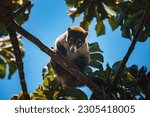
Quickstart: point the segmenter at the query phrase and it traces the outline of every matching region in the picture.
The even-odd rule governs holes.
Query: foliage
[[[11,46],[11,42],[8,36],[8,33],[7,33],[5,25],[4,26],[3,22],[0,22],[0,38],[1,36],[0,41],[0,78],[4,78],[6,75],[7,67],[8,69],[9,73],[8,75],[9,80],[13,74],[16,70],[15,58],[12,45]],[[32,5],[28,7],[18,14],[14,15],[16,16],[15,18],[16,22],[20,24],[20,25],[24,23],[24,22],[28,20],[30,12]],[[29,0],[12,0],[14,11],[14,13]],[[23,42],[22,44],[20,40],[21,36],[19,34],[18,36],[20,48],[22,52],[22,58],[24,55]]]
[[[90,56],[90,60],[89,64],[85,70],[85,71],[89,76],[92,72],[94,75],[98,75],[96,73],[97,71],[95,70],[102,70],[103,69],[102,64],[104,61],[104,59],[101,53],[102,53],[102,51],[99,47],[98,43],[97,42],[89,44]]]
[[[65,0],[67,5],[72,8],[70,9],[69,9],[68,13],[74,22],[74,19],[82,14],[83,14],[83,19],[80,24],[85,30],[88,30],[88,28],[91,22],[95,17],[96,19],[96,23],[95,28],[97,35],[100,35],[105,34],[105,29],[104,20],[107,19],[108,19],[109,23],[113,30],[117,28],[118,26],[117,22],[114,16],[117,13],[119,13],[120,9],[116,3],[116,2],[120,2],[124,0]]]
[[[89,99],[87,98],[88,96],[80,89],[73,88],[71,89],[65,89],[59,84],[57,80],[57,75],[56,77],[53,69],[50,64],[49,62],[47,66],[47,67],[43,69],[43,76],[44,80],[43,81],[43,85],[38,87],[36,90],[36,92],[31,94],[31,97],[34,99],[47,99],[51,100],[60,99],[58,100],[67,99],[75,99],[85,100]],[[92,68],[97,68],[98,70],[101,66],[102,68],[103,56],[101,54],[102,51],[100,49],[98,45],[98,43],[91,43],[93,44],[89,44],[90,48],[91,63],[90,61],[89,65],[85,71],[85,73],[90,74],[91,74],[92,70]],[[97,65],[97,66],[94,65],[98,64]],[[54,77],[55,75],[55,79]]]
[[[71,7],[68,12],[69,16],[73,19],[74,22],[74,19],[82,14],[83,14],[83,19],[80,24],[84,29],[88,30],[88,28],[93,19],[96,18],[96,22],[95,29],[98,36],[104,34],[105,34],[105,29],[104,20],[107,19],[112,29],[113,30],[114,30],[120,26],[121,26],[122,36],[126,38],[132,39],[135,34],[136,30],[139,26],[141,21],[144,10],[149,1],[150,0],[65,0],[67,5],[67,6]],[[139,39],[139,41],[145,41],[150,35],[150,21],[149,19],[145,26],[141,36]]]
[[[141,16],[143,15],[144,9],[146,5],[150,1],[146,0],[89,0],[65,0],[67,5],[72,8],[68,12],[68,13],[74,22],[75,18],[83,14],[83,19],[80,24],[84,29],[88,30],[90,24],[95,17],[96,21],[95,29],[98,36],[104,34],[105,34],[105,29],[104,20],[107,19],[113,31],[120,26],[122,31],[122,36],[127,38],[132,39],[136,31],[140,24],[141,20]],[[94,82],[100,89],[108,99],[150,99],[150,72],[148,72],[146,67],[141,67],[139,69],[137,65],[133,65],[130,67],[126,66],[123,72],[121,77],[115,86],[113,84],[114,78],[122,62],[123,61],[119,61],[110,66],[107,63],[105,70],[102,65],[104,60],[101,49],[99,47],[98,43],[89,43],[90,49],[90,54],[91,60],[88,66],[85,71],[87,78],[89,75],[95,77],[104,81],[100,86],[98,82]],[[93,91],[91,96],[86,94],[80,89],[75,88],[69,89],[64,89],[57,81],[57,77],[49,62],[42,72],[43,78],[43,84],[38,87],[35,92],[30,95],[31,99],[40,100],[55,100],[72,99],[70,100],[79,99],[85,100],[89,99],[93,100],[94,99],[98,99],[96,95],[95,95]],[[150,21],[149,19],[143,29],[142,35],[139,39],[139,41],[145,41],[149,36],[150,32],[149,31]],[[16,95],[11,98],[15,100],[18,99],[24,99],[22,92],[18,96]],[[4,64],[3,60],[0,60],[1,64],[1,70],[6,69],[6,65]]]
[[[141,67],[143,68],[138,69],[137,65],[133,65],[130,67],[126,67],[119,82],[118,82],[116,86],[111,85],[111,83],[114,79],[114,77],[121,63],[121,61],[117,61],[119,62],[114,63],[111,68],[109,65],[107,65],[105,70],[103,71],[99,71],[100,77],[106,80],[106,83],[103,87],[102,85],[103,90],[109,98],[110,99],[119,99],[123,100],[139,99],[150,99],[149,92],[150,94],[150,88],[149,90],[150,84],[150,75],[149,77],[150,72],[147,72],[147,71],[146,67]]]
[[[102,80],[106,82],[102,83],[104,84],[100,83],[99,87],[104,93],[107,97],[109,99],[117,99],[121,100],[134,99],[150,99],[150,72],[147,72],[146,66],[139,69],[137,65],[133,65],[130,67],[126,67],[119,82],[118,82],[116,86],[112,86],[112,82],[114,79],[114,77],[119,68],[121,61],[114,63],[111,68],[108,63],[105,68],[104,70],[101,64],[103,61],[103,57],[101,54],[101,50],[98,45],[98,43],[91,43],[90,46],[90,55],[95,55],[100,54],[97,56],[101,56],[102,58],[97,60],[96,56],[92,58],[91,56],[91,61],[85,71],[88,77],[89,74]],[[56,76],[54,71],[49,62],[46,67],[44,67],[42,72],[43,80],[43,85],[41,85],[37,88],[35,92],[31,94],[31,98],[37,100],[64,100],[68,99],[75,100],[81,99],[80,100],[88,100],[88,96],[90,100],[96,99],[98,98],[94,95],[94,91],[90,97],[82,91],[83,90],[77,88],[67,89],[62,88],[61,84],[57,82],[57,76]],[[20,92],[19,96],[13,96],[12,99],[23,99]],[[98,81],[94,83],[98,84]]]
[[[118,23],[120,24],[122,32],[122,36],[127,38],[132,39],[133,35],[134,36],[136,32],[136,30],[140,25],[142,18],[142,16],[144,12],[144,10],[149,1],[147,0],[134,0],[133,2],[131,1],[126,1],[119,4],[119,5],[121,9],[120,13],[117,18],[118,18]],[[139,39],[139,41],[143,42],[143,41],[147,40],[148,37],[150,37],[150,15],[148,19],[148,20],[144,27],[144,29]]]
[[[13,46],[12,48],[11,42],[9,36],[5,36],[4,38],[0,38],[0,78],[4,78],[6,75],[7,67],[9,72],[8,77],[9,80],[13,74],[16,70],[15,56],[13,50]],[[19,35],[18,34],[19,43],[22,54],[22,58],[24,55],[23,43],[20,41],[21,36]]]
[[[30,13],[32,5],[28,7],[24,10],[18,14],[14,15],[16,16],[15,19],[17,22],[17,23],[21,25],[22,24],[26,21],[28,20]],[[14,11],[16,11],[22,6],[25,4],[27,4],[25,3],[29,0],[12,0],[13,6]],[[1,22],[0,23],[0,38],[2,36],[6,36],[7,34],[7,33],[5,25]]]

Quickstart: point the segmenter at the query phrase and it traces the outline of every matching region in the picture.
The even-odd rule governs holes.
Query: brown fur
[[[67,30],[66,32],[61,35],[56,39],[55,46],[56,46],[55,49],[57,52],[59,45],[60,45],[65,48],[67,55],[68,56],[64,57],[70,64],[74,64],[73,62],[80,57],[84,58],[86,64],[88,64],[89,58],[89,49],[87,39],[85,39],[85,43],[75,52],[77,53],[71,53],[69,49],[69,44],[68,46],[67,37],[70,29],[71,30],[72,30],[83,33],[87,36],[88,33],[83,29],[80,27],[72,27],[72,28]],[[60,82],[61,82],[63,87],[67,88],[71,87],[75,87],[77,82],[78,85],[80,84],[79,81],[77,81],[77,79],[71,75],[68,71],[64,70],[64,68],[60,67],[59,68],[55,67],[59,65],[53,61],[52,60],[52,65],[55,71],[57,71],[57,78],[58,77]],[[57,68],[57,70],[55,69]]]

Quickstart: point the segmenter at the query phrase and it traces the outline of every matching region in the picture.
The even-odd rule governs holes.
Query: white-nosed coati
[[[76,26],[74,27],[68,28],[66,32],[59,36],[56,40],[55,47],[56,45],[55,50],[57,53],[58,54],[63,57],[71,64],[75,65],[80,71],[80,72],[84,73],[84,69],[85,69],[89,61],[89,49],[87,39],[88,32],[83,29],[83,28]],[[51,60],[52,67],[53,67],[56,73],[59,80],[64,88],[69,88],[74,87],[82,85],[81,84],[78,80],[67,71],[58,64],[53,60]]]

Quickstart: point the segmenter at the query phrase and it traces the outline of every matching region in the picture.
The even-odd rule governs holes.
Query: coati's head
[[[89,33],[82,28],[80,27],[74,27],[70,28],[70,27],[67,29],[68,33],[67,40],[69,47],[70,52],[73,53],[74,53],[86,43],[87,43],[86,40],[88,34]]]

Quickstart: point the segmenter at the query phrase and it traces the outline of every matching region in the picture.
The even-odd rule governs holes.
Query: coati
[[[56,53],[63,57],[71,64],[75,65],[80,71],[80,72],[84,73],[84,71],[89,61],[89,48],[87,40],[88,32],[86,31],[82,28],[78,26],[74,26],[76,27],[67,28],[67,31],[61,35],[56,39],[54,51],[55,49]],[[70,88],[78,86],[79,86],[83,83],[81,83],[73,76],[67,71],[58,64],[52,59],[51,62],[52,66],[56,73],[59,80],[64,88]]]

